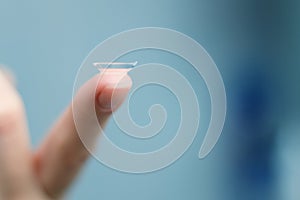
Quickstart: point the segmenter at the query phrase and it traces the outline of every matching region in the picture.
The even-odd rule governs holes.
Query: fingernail
[[[106,72],[105,75],[108,81],[105,82],[105,86],[100,93],[98,100],[101,111],[106,112],[108,112],[115,111],[121,104],[126,98],[132,84],[132,82],[130,78],[127,74],[127,72],[124,76],[124,72],[122,73],[110,72]]]

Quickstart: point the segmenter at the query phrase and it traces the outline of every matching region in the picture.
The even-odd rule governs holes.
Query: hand
[[[16,90],[2,71],[0,71],[0,200],[42,200],[57,199],[61,198],[64,192],[72,182],[82,166],[89,156],[89,152],[84,147],[77,133],[73,117],[72,106],[69,106],[51,130],[47,137],[40,147],[34,153],[30,148],[25,113],[22,101]],[[95,104],[96,111],[100,126],[104,126],[112,112],[122,103],[131,87],[132,82],[127,73],[127,69],[111,69],[101,74],[97,75],[86,83],[79,91],[74,100],[84,111],[85,103],[88,96],[94,93],[96,87]],[[92,138],[98,135],[92,133],[93,128],[89,126],[90,130],[86,130],[86,134],[91,134]],[[117,88],[114,88],[116,83],[122,80]],[[101,76],[101,82],[98,83],[99,76]],[[114,98],[111,97],[114,89]],[[84,116],[89,113],[83,113]],[[84,119],[81,123],[85,123]]]

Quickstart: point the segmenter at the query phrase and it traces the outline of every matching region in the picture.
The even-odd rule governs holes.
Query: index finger
[[[69,185],[75,177],[85,161],[88,157],[89,153],[78,136],[78,131],[73,116],[73,110],[70,105],[65,112],[55,125],[38,151],[35,158],[39,179],[48,194],[52,197],[59,197]],[[92,110],[90,110],[90,98],[92,98],[95,102],[96,113],[101,127],[104,126],[112,112],[116,109],[125,98],[131,87],[132,82],[130,78],[127,74],[128,69],[110,69],[95,77],[86,83],[79,91],[74,100],[74,106],[78,107],[80,113],[80,119],[76,119],[76,123],[80,123],[81,131],[88,135],[90,143],[94,143],[99,135],[97,124],[90,123],[89,119],[91,115]],[[101,77],[101,82],[97,82],[100,75]],[[112,94],[114,97],[114,101],[112,103]],[[116,83],[118,83],[118,87],[116,87]],[[95,144],[87,144],[91,146]],[[96,91],[96,96],[95,93],[95,87]]]

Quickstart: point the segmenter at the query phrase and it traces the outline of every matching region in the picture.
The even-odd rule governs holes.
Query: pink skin
[[[14,88],[0,70],[0,172],[0,199],[57,199],[61,197],[65,191],[70,185],[89,156],[89,152],[85,148],[80,140],[74,123],[72,106],[69,106],[53,127],[44,141],[41,145],[35,152],[31,153],[28,137],[25,116],[22,101]],[[103,127],[113,111],[117,109],[126,97],[133,83],[127,73],[129,69],[109,69],[102,72],[87,82],[78,92],[73,102],[82,110],[83,119],[79,123],[85,124],[84,115],[89,115],[86,111],[88,101],[92,93],[94,96],[95,106],[99,124]],[[86,124],[86,134],[90,134],[94,138],[99,134],[93,134],[94,128]]]

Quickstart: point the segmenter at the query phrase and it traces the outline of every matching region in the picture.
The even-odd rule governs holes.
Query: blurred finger
[[[22,192],[27,189],[33,176],[32,175],[30,158],[31,154],[29,144],[26,121],[24,111],[23,104],[17,92],[10,82],[6,75],[0,70],[0,187],[1,193],[5,196],[15,195]]]

